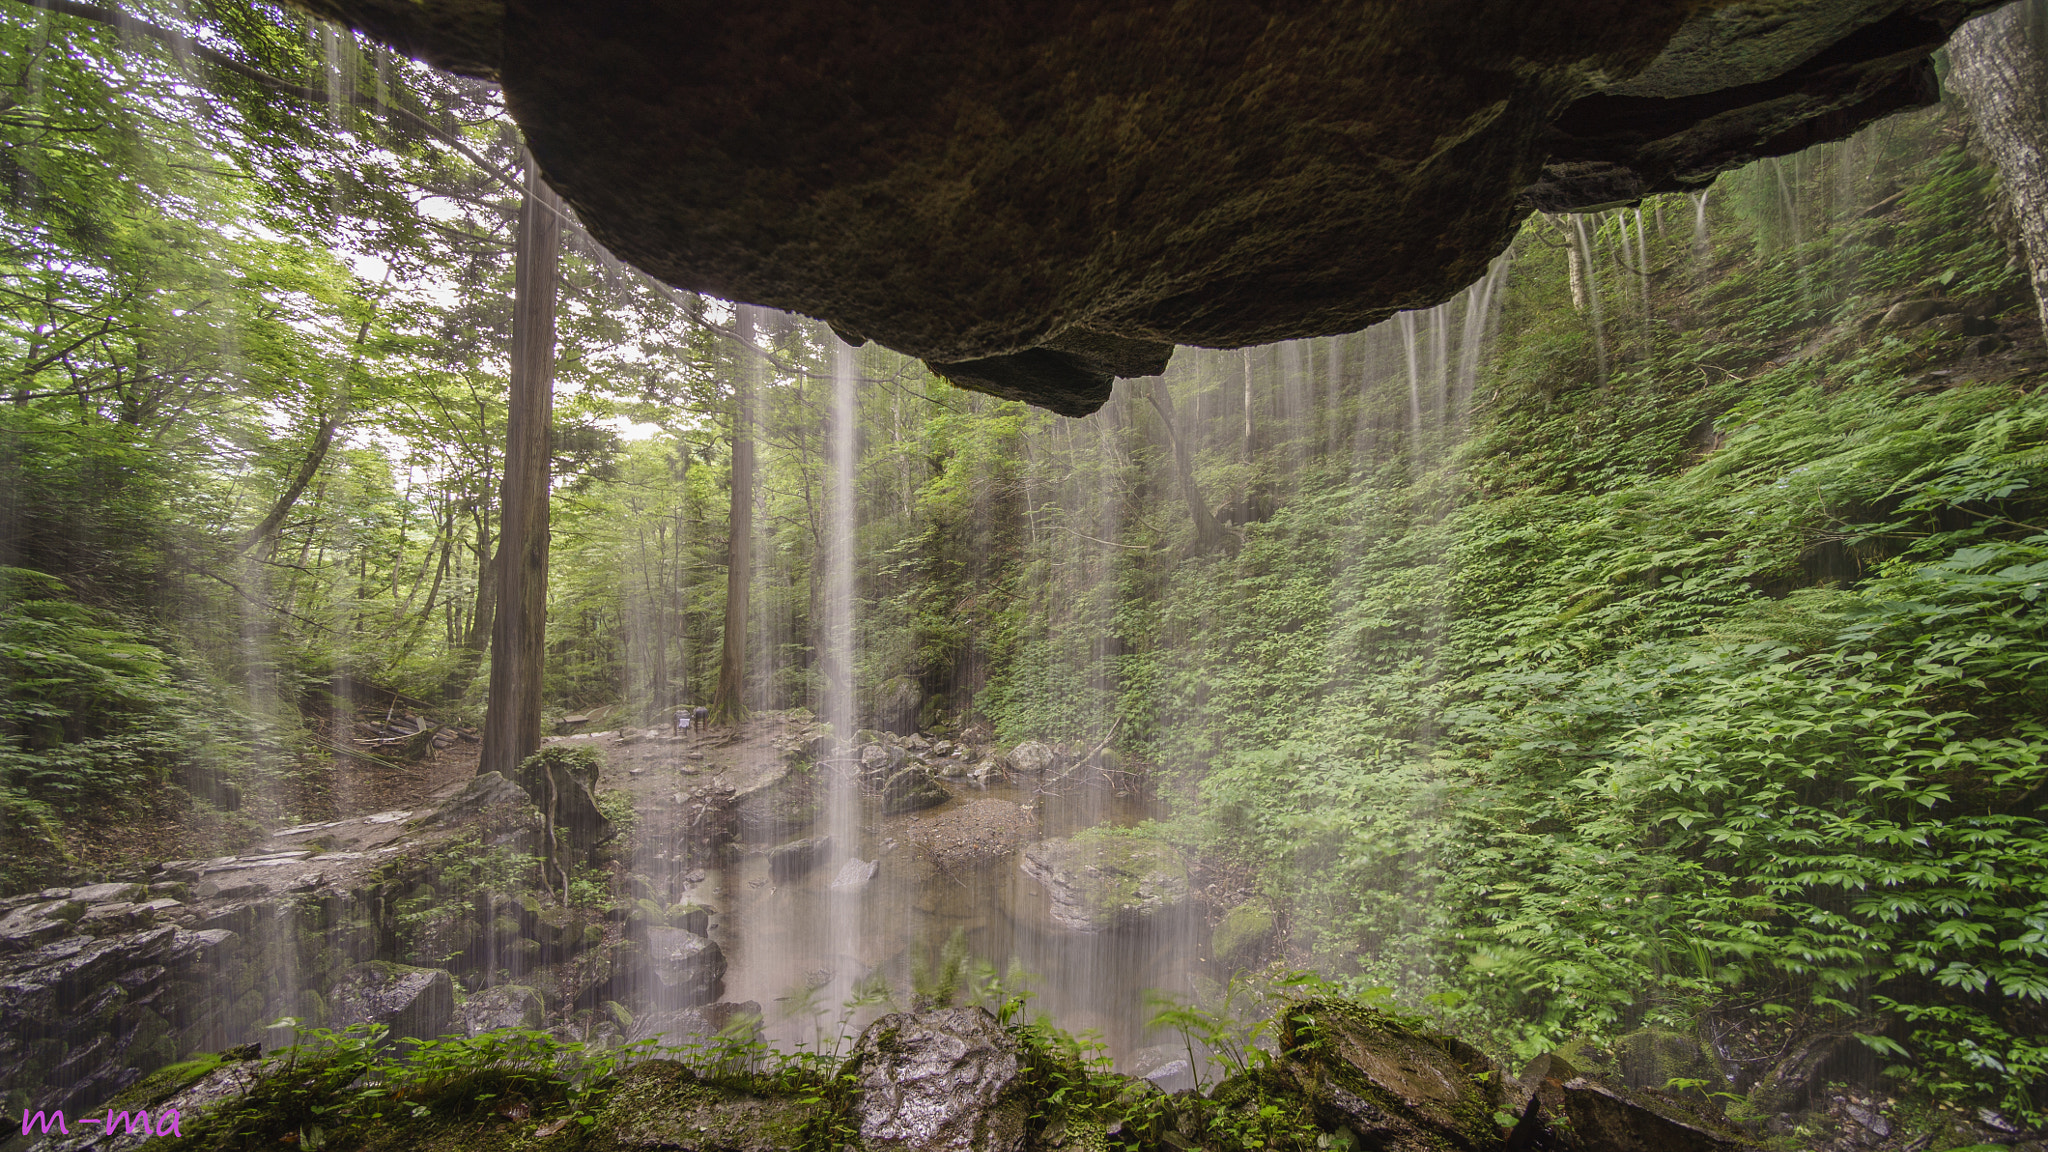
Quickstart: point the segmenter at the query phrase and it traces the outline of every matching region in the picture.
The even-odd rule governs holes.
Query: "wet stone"
[[[799,839],[776,847],[769,854],[770,875],[777,883],[786,883],[806,875],[827,856],[833,843],[830,836]]]
[[[1364,1139],[1366,1146],[1388,1152],[1435,1152],[1443,1148],[1478,1149],[1493,1147],[1501,1138],[1493,1114],[1505,1102],[1497,1074],[1479,1080],[1478,1075],[1494,1071],[1480,1052],[1448,1036],[1413,1029],[1380,1012],[1341,1001],[1310,1001],[1285,1014],[1282,1041],[1284,1063],[1304,1087],[1320,1120],[1332,1126],[1343,1125]]]
[[[880,790],[884,813],[896,815],[942,805],[952,797],[929,771],[920,767],[911,767],[898,772],[887,780]]]
[[[129,902],[142,893],[142,886],[134,883],[102,883],[71,890],[68,898],[90,904]]]
[[[539,1029],[543,1022],[543,999],[535,989],[518,985],[501,985],[482,990],[472,995],[455,1010],[453,1028],[462,1034],[472,1036],[499,1029],[512,1028]]]
[[[412,967],[373,960],[344,970],[335,980],[329,994],[330,1026],[337,1030],[358,1022],[388,1025],[391,1038],[433,1038],[445,1032],[454,1010],[452,977],[445,970]]]
[[[668,1003],[687,1006],[715,1000],[722,989],[727,963],[720,946],[700,934],[679,928],[650,928],[647,932],[648,963]]]
[[[917,1014],[890,1014],[876,1021],[863,1034],[846,1066],[860,1087],[855,1112],[863,1146],[872,1152],[893,1148],[918,1152],[1015,1152],[1022,1147],[1029,1104],[1018,1044],[987,1011],[976,1007]]]
[[[879,861],[865,861],[857,858],[850,858],[844,862],[829,886],[833,891],[857,891],[864,888],[872,880],[879,870]]]

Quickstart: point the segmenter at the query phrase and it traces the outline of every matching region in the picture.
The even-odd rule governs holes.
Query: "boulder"
[[[1498,1073],[1479,1051],[1453,1038],[1415,1028],[1384,1013],[1346,1001],[1316,1000],[1291,1007],[1281,1015],[1280,1051],[1283,1064],[1298,1080],[1323,1124],[1348,1127],[1370,1148],[1393,1152],[1480,1152],[1500,1147],[1501,1131],[1493,1116],[1505,1100]]]
[[[776,759],[750,779],[738,780],[729,801],[708,792],[699,802],[709,818],[715,809],[731,811],[730,819],[740,837],[750,843],[780,841],[799,833],[816,819],[819,807],[812,785],[816,773]],[[722,824],[728,819],[722,815],[715,818]]]
[[[1921,299],[1900,302],[1891,306],[1880,318],[1879,323],[1882,327],[1909,328],[1918,325],[1936,317],[1957,311],[1957,304],[1947,299]]]
[[[426,967],[440,967],[454,964],[475,945],[479,937],[479,931],[473,919],[463,911],[442,911],[429,917],[411,932],[411,947],[403,954],[408,961]]]
[[[1508,1152],[1539,1149],[1560,1152],[1749,1152],[1756,1147],[1748,1138],[1702,1107],[1691,1105],[1656,1092],[1601,1083],[1578,1073],[1568,1062],[1554,1055],[1524,1074],[1524,1081],[1534,1079],[1533,1092],[1508,1140]]]
[[[1272,944],[1277,928],[1277,917],[1271,906],[1254,900],[1231,909],[1213,931],[1211,938],[1211,956],[1226,972],[1255,966],[1267,948]]]
[[[647,933],[648,964],[661,992],[661,1002],[668,1006],[690,1006],[716,1000],[722,990],[727,963],[720,947],[705,936],[679,928],[650,928]]]
[[[896,815],[942,805],[952,797],[929,771],[921,767],[907,767],[890,777],[879,789],[884,814]]]
[[[873,742],[860,750],[861,771],[863,778],[872,781],[883,779],[905,766],[907,762],[907,753],[902,747]]]
[[[1186,864],[1179,849],[1141,833],[1123,829],[1095,828],[1066,839],[1042,840],[1024,849],[1020,870],[1042,888],[1047,912],[1054,926],[1076,932],[1093,933],[1140,928],[1185,912],[1190,892]]]
[[[454,1029],[461,1034],[473,1037],[484,1032],[509,1028],[539,1029],[543,1024],[544,1001],[537,991],[529,987],[514,985],[500,985],[481,990],[467,998],[454,1012]]]
[[[1013,770],[1026,775],[1039,775],[1054,769],[1059,762],[1059,754],[1051,745],[1037,741],[1028,741],[1018,745],[1009,752],[1005,758],[1009,767]]]
[[[762,1018],[761,1006],[753,1000],[735,1003],[720,1002],[672,1010],[663,1010],[643,1013],[635,1019],[628,1035],[629,1040],[661,1038],[665,1045],[688,1045],[731,1031],[750,1037],[757,1035]]]
[[[1030,1104],[1021,1047],[986,1010],[973,1007],[921,1013],[894,1013],[878,1019],[862,1035],[844,1068],[860,1092],[854,1110],[863,1147],[871,1152],[1017,1152],[1023,1145]]]
[[[1128,1075],[1147,1082],[1168,1093],[1196,1089],[1198,1085],[1186,1046],[1156,1045],[1135,1049],[1124,1063],[1124,1070]]]
[[[713,911],[709,906],[692,901],[675,903],[666,909],[666,918],[669,926],[680,928],[702,935],[708,934],[710,921]]]
[[[778,846],[769,852],[770,875],[776,883],[786,883],[801,878],[826,858],[832,848],[832,838],[827,836],[800,839]]]
[[[592,1128],[608,1147],[686,1152],[780,1152],[798,1145],[796,1137],[812,1116],[815,1108],[792,1096],[765,1097],[700,1080],[688,1067],[668,1059],[641,1063],[623,1073]]]
[[[1707,1080],[1711,1090],[1725,1086],[1720,1068],[1701,1043],[1692,1036],[1670,1030],[1650,1028],[1625,1035],[1614,1042],[1615,1065],[1622,1083],[1631,1088],[1665,1090],[1673,1080]]]
[[[864,889],[879,871],[879,861],[864,861],[856,857],[845,860],[829,886],[833,891],[856,892]]]
[[[448,971],[436,968],[419,968],[380,961],[367,961],[346,969],[336,977],[328,996],[329,1026],[338,1030],[354,1024],[365,1023],[387,1025],[392,1040],[407,1038],[432,1039],[447,1031],[454,1011],[454,984]]]

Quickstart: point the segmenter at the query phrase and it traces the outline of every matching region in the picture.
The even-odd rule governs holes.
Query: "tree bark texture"
[[[718,723],[736,723],[745,718],[747,710],[744,700],[753,542],[754,404],[764,360],[752,350],[756,329],[754,308],[740,305],[737,323],[740,362],[735,378],[731,487],[728,539],[727,590],[720,669],[711,710],[711,721]]]
[[[2038,0],[2021,0],[1962,25],[1950,41],[1950,87],[1961,95],[2000,174],[2003,193],[2019,227],[2030,270],[2030,278],[2044,330],[2048,334],[2048,44],[2048,5]]]
[[[492,632],[490,681],[478,773],[498,772],[514,780],[518,764],[540,748],[548,557],[548,505],[551,462],[550,437],[561,224],[560,203],[529,156],[515,258],[515,298],[506,453],[502,480],[497,555],[497,608]]]

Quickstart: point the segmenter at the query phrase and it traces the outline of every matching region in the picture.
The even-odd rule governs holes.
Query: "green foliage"
[[[968,945],[965,927],[956,927],[941,947],[936,966],[928,965],[922,957],[914,958],[912,968],[912,1011],[925,1011],[953,1007],[966,988],[964,980],[968,972]]]
[[[88,607],[67,596],[61,582],[46,574],[23,568],[0,568],[0,682],[8,686],[0,698],[0,785],[40,801],[70,807],[85,799],[99,799],[148,780],[162,781],[199,743],[196,730],[203,721],[203,702],[178,681],[175,658],[114,613]]]

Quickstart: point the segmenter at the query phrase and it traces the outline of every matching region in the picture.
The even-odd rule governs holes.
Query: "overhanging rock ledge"
[[[889,5],[691,0],[293,0],[438,65],[498,80],[549,180],[617,255],[677,286],[823,318],[842,334],[920,356],[958,384],[1078,416],[1101,406],[1114,378],[1161,372],[1174,344],[1228,347],[1356,330],[1399,310],[1433,305],[1476,278],[1529,211],[1586,208],[1701,185],[1726,168],[1846,135],[1874,118],[1936,98],[1930,55],[1958,24],[2000,0],[1383,0],[1354,4],[1234,0],[903,0]]]

